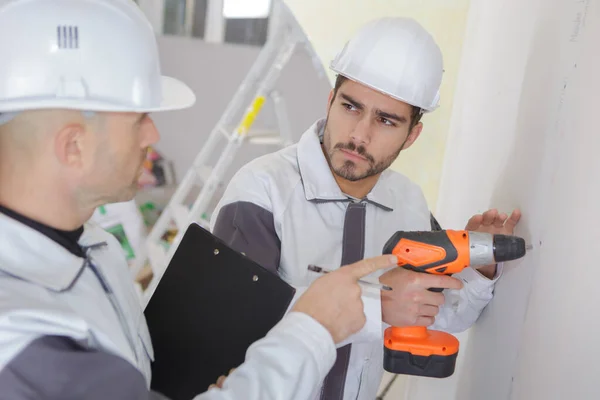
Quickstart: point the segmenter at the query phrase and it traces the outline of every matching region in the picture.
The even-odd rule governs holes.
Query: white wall
[[[516,232],[536,247],[524,259],[507,264],[496,289],[495,297],[461,346],[462,367],[451,380],[414,379],[410,400],[447,399],[472,400],[588,400],[600,398],[600,387],[597,383],[600,327],[597,316],[600,293],[595,287],[597,280],[596,239],[600,237],[600,217],[597,211],[600,195],[598,149],[600,142],[597,128],[600,58],[597,39],[600,35],[600,8],[597,1],[585,0],[489,0],[473,2],[471,7],[440,192],[439,214],[443,224],[457,225],[474,213],[492,206],[508,210],[520,206],[524,216]]]
[[[159,36],[158,41],[163,73],[183,80],[196,92],[198,100],[195,106],[188,110],[155,114],[153,117],[162,137],[156,148],[175,164],[176,178],[181,179],[199,151],[259,53],[261,48],[227,44],[210,44],[198,39],[174,36]],[[302,50],[297,50],[282,74],[277,89],[285,96],[290,123],[296,139],[317,119],[325,115],[328,94],[331,87],[325,76],[319,76],[312,64],[309,55]],[[230,172],[233,172],[254,157],[276,149],[272,146],[256,146],[244,151],[235,161]],[[276,125],[272,104],[268,102],[255,124],[255,129],[274,129]]]

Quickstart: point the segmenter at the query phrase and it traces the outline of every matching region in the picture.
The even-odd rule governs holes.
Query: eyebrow
[[[405,117],[397,115],[397,114],[385,112],[381,110],[376,110],[375,112],[377,116],[388,119],[397,121],[399,123],[405,123],[408,121]]]
[[[387,119],[394,120],[399,123],[404,123],[408,122],[406,117],[401,116],[397,114],[383,111],[376,108],[375,112],[378,117],[386,118]],[[348,102],[357,109],[362,110],[365,108],[363,104],[346,94],[340,92],[340,97]]]
[[[341,93],[340,96],[356,108],[361,110],[364,109],[364,105],[351,97],[343,93]]]

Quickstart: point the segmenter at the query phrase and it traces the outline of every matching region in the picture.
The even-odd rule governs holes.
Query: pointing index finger
[[[355,279],[358,280],[376,271],[394,266],[397,266],[398,258],[394,255],[387,254],[385,255],[379,256],[362,260],[348,266],[343,269],[348,270]]]

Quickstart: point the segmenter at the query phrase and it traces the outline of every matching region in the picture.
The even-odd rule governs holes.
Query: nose
[[[160,138],[160,135],[156,127],[154,122],[151,117],[147,116],[145,121],[143,122],[142,127],[141,144],[140,148],[145,148],[158,142]]]
[[[367,144],[370,142],[371,134],[371,126],[370,119],[365,116],[358,121],[353,130],[350,136],[353,142],[357,145]]]

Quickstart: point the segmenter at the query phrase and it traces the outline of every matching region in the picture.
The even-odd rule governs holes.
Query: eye
[[[342,105],[345,109],[349,111],[354,111],[358,109],[354,106],[348,103],[342,103]]]
[[[380,122],[387,126],[395,127],[396,125],[395,123],[388,119],[383,117],[380,117]]]

